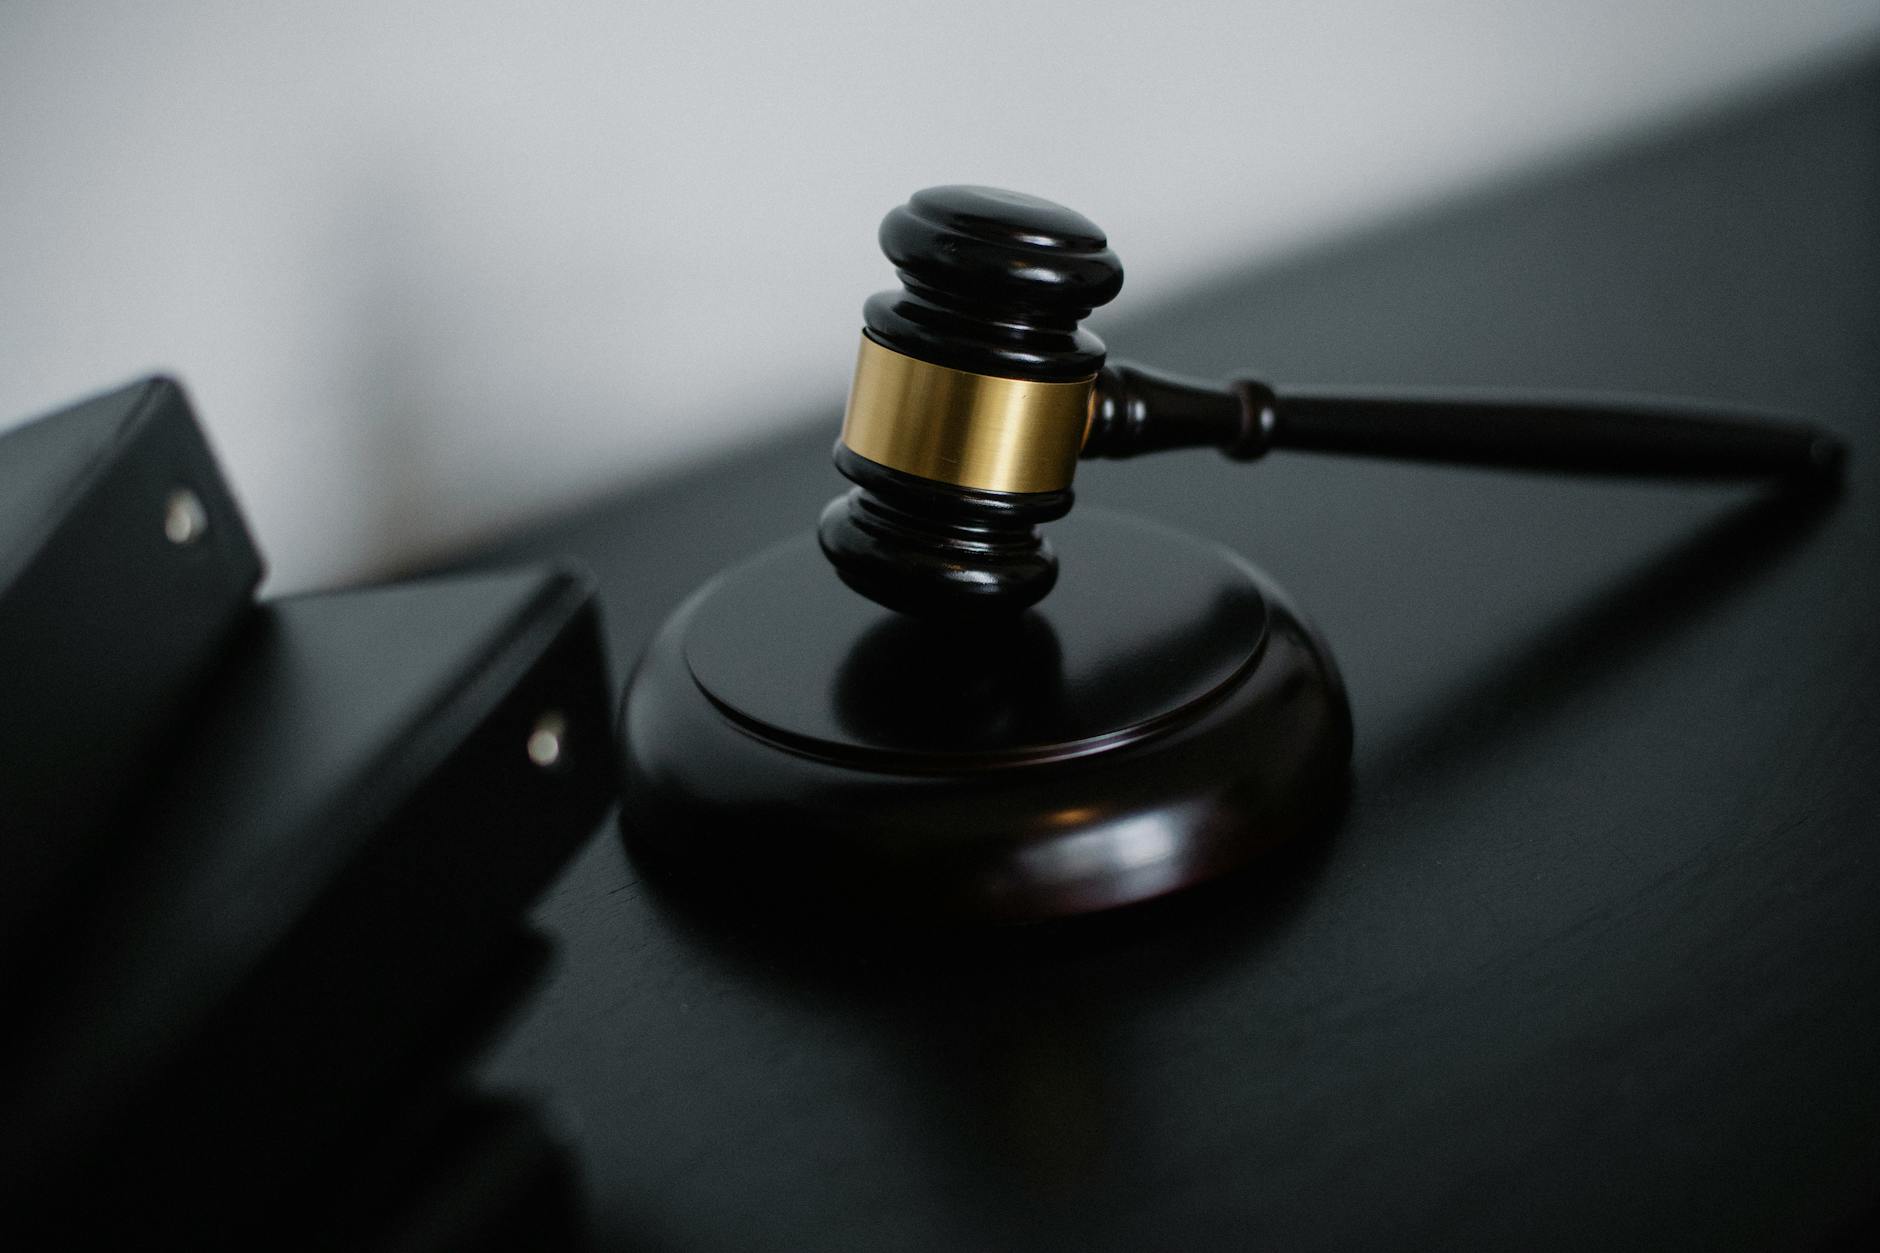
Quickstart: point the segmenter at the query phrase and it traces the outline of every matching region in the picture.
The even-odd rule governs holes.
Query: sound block
[[[1269,579],[1230,551],[1154,524],[1088,507],[1051,529],[1063,566],[1057,590],[1019,618],[989,626],[938,623],[889,612],[845,588],[808,534],[725,572],[689,598],[662,628],[632,674],[620,716],[625,795],[621,821],[631,847],[790,910],[851,912],[900,920],[1032,921],[1129,905],[1220,876],[1327,824],[1345,795],[1352,727],[1343,685],[1326,645]]]

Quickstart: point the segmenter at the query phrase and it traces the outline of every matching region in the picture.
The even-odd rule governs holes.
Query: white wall
[[[1063,200],[1103,223],[1130,270],[1124,302],[1180,288],[1216,262],[1278,252],[1844,52],[1880,33],[1880,0],[1510,0],[994,3],[671,4],[328,1],[301,5],[0,0],[0,421],[10,421],[155,366],[183,375],[269,552],[281,590],[347,576],[663,468],[839,397],[851,366],[861,298],[891,281],[872,240],[879,215],[917,187],[946,180],[1005,184]]]

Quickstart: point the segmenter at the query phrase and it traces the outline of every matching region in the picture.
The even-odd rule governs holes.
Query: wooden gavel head
[[[822,550],[848,585],[884,606],[924,616],[969,618],[1012,615],[1044,597],[1057,578],[1057,559],[1036,528],[1070,510],[1072,476],[1091,418],[1093,388],[1106,348],[1080,321],[1120,292],[1123,271],[1100,228],[1081,215],[1043,199],[985,187],[945,186],[920,191],[884,218],[878,240],[904,286],[866,301],[861,349],[834,463],[857,486],[825,508],[818,531]]]

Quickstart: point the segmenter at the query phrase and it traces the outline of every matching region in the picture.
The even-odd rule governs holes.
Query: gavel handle
[[[1277,390],[1259,381],[1200,382],[1113,362],[1100,372],[1083,457],[1124,457],[1178,447],[1213,446],[1238,459],[1254,459],[1273,449],[1294,449],[1560,472],[1705,478],[1827,478],[1838,474],[1847,452],[1841,437],[1823,427],[1798,420],[1701,407],[1691,402],[1645,403],[1482,393],[1381,395],[1318,389]]]

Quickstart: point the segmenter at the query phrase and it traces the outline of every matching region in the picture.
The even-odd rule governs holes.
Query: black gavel
[[[1078,214],[1030,197],[971,186],[924,190],[887,215],[879,237],[904,286],[872,297],[835,464],[856,486],[824,509],[817,535],[789,537],[716,575],[673,612],[636,665],[622,705],[623,826],[635,848],[685,864],[741,901],[818,919],[1034,921],[1128,906],[1226,875],[1335,824],[1348,784],[1353,725],[1342,676],[1326,640],[1271,577],[1223,546],[1099,509],[1068,519],[1077,460],[1208,445],[1245,460],[1282,447],[1593,473],[1829,479],[1845,455],[1833,434],[1800,422],[1571,401],[1384,397],[1290,391],[1247,379],[1214,386],[1114,363],[1080,320],[1119,293],[1123,271],[1100,230]],[[1058,557],[1038,528],[1061,518],[1055,537],[1073,574],[1058,587]]]
[[[861,349],[835,463],[857,487],[829,505],[818,530],[822,549],[847,584],[879,604],[925,617],[1010,616],[1045,597],[1057,578],[1057,560],[1037,527],[1070,511],[1076,460],[1210,445],[1239,460],[1292,449],[1592,474],[1832,480],[1846,452],[1838,436],[1814,424],[1685,403],[1622,404],[1529,396],[1383,395],[1279,387],[1247,378],[1214,385],[1105,360],[1105,345],[1079,322],[1119,293],[1124,274],[1102,231],[1083,216],[1046,200],[991,188],[945,185],[919,192],[884,218],[879,240],[904,287],[867,300]]]

